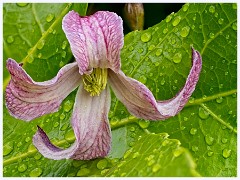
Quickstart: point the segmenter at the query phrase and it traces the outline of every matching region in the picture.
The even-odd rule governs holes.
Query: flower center
[[[101,91],[105,89],[107,82],[107,69],[98,68],[94,68],[91,74],[89,75],[84,74],[83,77],[83,79],[84,89],[91,94],[89,95],[91,96],[99,95],[101,92]]]

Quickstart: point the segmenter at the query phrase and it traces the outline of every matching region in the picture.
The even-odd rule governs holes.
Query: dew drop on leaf
[[[225,158],[229,158],[231,154],[231,150],[225,148],[222,152],[223,157]]]
[[[131,46],[127,49],[130,51],[133,51],[134,47],[133,49],[133,46]]]
[[[200,106],[198,114],[200,118],[204,120],[208,118],[209,117],[209,113],[201,107]]]
[[[161,169],[161,165],[159,164],[155,164],[154,166],[153,164],[152,171],[154,173],[155,173]]]
[[[215,34],[211,32],[210,34],[209,32],[209,38],[213,39],[215,35]]]
[[[215,11],[215,6],[212,6],[212,4],[209,8],[209,12],[212,13],[216,12]]]
[[[128,149],[130,150],[126,151],[123,157],[124,159],[128,158],[131,153],[132,153],[133,149]]]
[[[235,30],[237,30],[237,22],[234,22],[232,25],[232,29]]]
[[[228,142],[228,139],[226,138],[222,138],[221,142],[222,140],[222,144],[223,142],[224,144]]]
[[[131,132],[134,132],[135,131],[135,127],[132,126],[130,129]]]
[[[165,34],[168,32],[168,28],[165,28],[163,31],[164,35]]]
[[[32,170],[29,174],[30,177],[39,177],[42,173],[42,169],[40,168],[36,168]]]
[[[17,3],[17,6],[22,7],[24,7],[28,5],[28,3]]]
[[[37,45],[37,49],[41,50],[43,47],[45,43],[45,40],[40,40]]]
[[[55,126],[55,128],[59,126],[59,122],[55,122],[53,126],[54,128]]]
[[[225,19],[221,18],[218,20],[218,22],[220,25],[223,24],[224,20]]]
[[[188,121],[188,117],[184,117],[183,119],[184,121]]]
[[[28,142],[32,139],[30,137],[26,137],[25,140],[25,142]]]
[[[135,152],[133,155],[133,159],[137,158],[140,154],[139,152]]]
[[[53,20],[54,16],[55,15],[51,13],[47,15],[46,20],[47,22],[51,22]]]
[[[176,16],[178,17],[175,17],[172,23],[173,26],[177,26],[180,22],[181,21],[181,17],[180,16]]]
[[[74,133],[75,132],[71,129],[70,131],[66,132],[64,136],[65,140],[70,141],[72,141],[75,136]]]
[[[10,142],[6,143],[3,147],[3,156],[5,156],[9,154],[13,151],[14,147],[14,146],[13,142]]]
[[[77,172],[77,176],[83,177],[81,176],[87,176],[90,172],[91,171],[87,168],[83,168],[81,169]]]
[[[190,133],[191,135],[195,135],[197,133],[197,129],[195,128],[191,128]]]
[[[180,33],[181,36],[183,37],[187,37],[189,33],[190,29],[190,27],[188,26],[184,26],[186,27],[183,27]]]
[[[18,166],[18,170],[19,172],[23,172],[27,170],[27,166],[24,164],[22,164]]]
[[[108,163],[107,159],[104,159],[100,160],[97,164],[97,168],[101,170],[105,169],[107,167]]]
[[[62,58],[65,58],[66,56],[66,51],[62,51],[61,54]]]
[[[215,153],[212,151],[208,151],[207,155],[210,157]]]
[[[160,56],[162,53],[162,49],[158,49],[155,54],[156,56]]]
[[[233,3],[232,6],[233,9],[237,9],[237,4],[235,3]]]
[[[193,19],[194,22],[196,19],[196,15],[195,13],[192,19]]]
[[[40,153],[36,153],[36,155],[34,157],[35,160],[38,160],[42,158],[42,155]]]
[[[64,66],[64,62],[62,60],[61,62],[60,60],[59,65],[60,68]]]
[[[62,46],[63,51],[66,47],[68,43],[67,41],[63,41]]]
[[[230,116],[233,112],[234,111],[229,111],[228,113]]]
[[[210,146],[213,144],[214,140],[214,138],[208,135],[206,135],[205,138],[205,142]]]
[[[198,147],[194,145],[193,147],[192,145],[192,151],[195,152],[196,152],[200,149]]]
[[[63,110],[66,112],[68,112],[72,109],[73,105],[73,101],[69,100],[68,99],[65,103],[64,101]]]
[[[180,53],[176,53],[173,57],[173,62],[176,63],[180,63],[182,59],[182,54]]]
[[[140,127],[144,129],[148,127],[150,123],[150,121],[146,120],[139,120],[138,124],[139,124]]]
[[[185,3],[187,4],[184,4],[182,10],[183,8],[184,13],[185,12],[187,11],[189,7],[189,3]]]
[[[217,103],[219,104],[223,102],[223,98],[222,97],[218,97],[216,100]]]
[[[143,83],[144,85],[147,81],[147,78],[144,76],[140,76],[139,81]]]
[[[154,161],[156,160],[153,159],[149,160],[147,165],[150,166],[151,166],[156,162]]]
[[[170,15],[169,15],[166,17],[166,21],[167,23],[171,21],[172,17],[171,13]]]
[[[141,40],[142,42],[146,42],[150,41],[151,37],[151,33],[149,32],[147,32],[141,35]]]
[[[32,63],[34,60],[34,58],[32,54],[30,54],[27,59],[28,64],[29,63]]]
[[[148,48],[149,51],[153,50],[155,47],[155,45],[150,45]]]
[[[15,39],[14,38],[14,37],[10,35],[10,36],[7,37],[7,43],[9,43],[9,44],[13,43]]]
[[[17,147],[18,147],[22,146],[22,142],[20,142],[22,141],[18,142]]]
[[[179,148],[173,151],[173,154],[175,157],[179,157],[184,151],[184,149],[183,148]]]
[[[28,152],[33,152],[37,150],[33,144],[31,143],[28,147]]]

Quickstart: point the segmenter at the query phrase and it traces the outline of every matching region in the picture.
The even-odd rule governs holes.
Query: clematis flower
[[[40,153],[47,158],[58,160],[67,158],[86,160],[100,157],[104,157],[109,153],[111,146],[111,132],[108,118],[108,114],[110,107],[110,86],[118,99],[123,103],[131,114],[139,118],[150,120],[163,120],[176,115],[184,106],[193,92],[198,81],[202,65],[201,54],[192,48],[192,66],[184,87],[171,99],[163,101],[157,101],[150,90],[143,84],[136,80],[126,76],[120,69],[120,51],[123,46],[123,30],[121,18],[114,13],[110,12],[98,12],[93,15],[86,17],[80,17],[75,11],[70,11],[63,19],[62,26],[70,45],[71,49],[76,61],[61,68],[54,79],[42,82],[35,82],[20,65],[14,60],[10,58],[7,61],[7,67],[11,75],[11,79],[6,89],[6,105],[11,115],[19,119],[30,121],[45,114],[52,113],[57,111],[61,103],[72,91],[78,87],[71,119],[71,123],[76,139],[74,143],[67,149],[62,149],[52,144],[44,131],[39,127],[33,138],[33,143]]]

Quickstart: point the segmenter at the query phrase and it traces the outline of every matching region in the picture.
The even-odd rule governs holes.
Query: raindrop
[[[233,112],[234,111],[229,111],[228,113],[230,116]]]
[[[195,97],[190,97],[189,99],[189,103],[193,103],[195,99],[193,98]]]
[[[222,154],[224,158],[229,158],[231,154],[231,150],[227,149],[224,149]]]
[[[163,78],[160,83],[162,85],[166,84],[165,83],[165,79]]]
[[[185,126],[181,126],[180,129],[183,130],[187,128]]]
[[[61,54],[62,58],[65,58],[66,56],[66,51],[62,51]]]
[[[63,41],[62,46],[63,51],[66,47],[68,43],[67,41]]]
[[[169,15],[166,17],[166,21],[167,23],[171,21],[172,17],[171,13],[170,15]]]
[[[172,23],[173,26],[177,26],[180,22],[181,21],[181,17],[180,16],[176,16],[178,17],[175,17]]]
[[[22,146],[22,142],[20,142],[22,141],[18,142],[17,147],[18,147]]]
[[[235,30],[237,30],[237,22],[234,22],[232,25],[232,29]]]
[[[132,152],[134,150],[130,149],[127,151],[126,151],[123,158],[125,159],[129,157],[129,156]]]
[[[131,46],[127,49],[130,51],[133,51],[134,47],[133,49],[133,46]]]
[[[168,28],[165,28],[163,31],[164,35],[165,34],[168,32]]]
[[[175,157],[179,157],[184,151],[184,149],[183,148],[179,148],[175,150],[174,150],[173,154]]]
[[[60,68],[64,66],[65,63],[62,61],[61,62],[60,60],[59,65]]]
[[[183,118],[184,121],[188,121],[188,118],[186,117]]]
[[[100,160],[97,164],[97,168],[101,170],[105,169],[107,167],[108,163],[109,162],[105,159]]]
[[[217,18],[218,18],[218,14],[217,12],[213,15]]]
[[[229,73],[230,72],[225,72],[225,76],[227,76]]]
[[[34,60],[34,58],[32,54],[31,53],[28,57],[27,61],[28,63],[32,63]]]
[[[187,26],[183,28],[182,29],[180,33],[181,36],[183,37],[187,37],[189,33],[190,29],[190,28],[191,27]]]
[[[210,146],[213,144],[214,140],[214,138],[208,135],[206,135],[205,138],[206,143]]]
[[[38,56],[39,60],[42,56],[42,53],[39,53]]]
[[[51,13],[47,15],[46,20],[47,22],[51,22],[53,20],[54,16],[55,15]]]
[[[37,153],[34,157],[34,159],[38,160],[41,159],[42,155],[39,153]]]
[[[150,123],[150,121],[146,120],[139,120],[139,122],[138,122],[140,127],[144,129],[148,127]]]
[[[126,176],[126,175],[125,171],[123,174],[122,172],[120,176],[122,177]]]
[[[63,112],[60,116],[60,120],[66,119],[64,118],[66,117],[64,113]]]
[[[187,11],[189,7],[189,3],[187,3],[183,5],[183,11],[186,12]]]
[[[53,126],[54,128],[55,126],[55,128],[59,126],[59,122],[55,122]]]
[[[9,154],[13,151],[14,147],[14,146],[13,142],[10,142],[6,143],[3,147],[3,156],[5,156]]]
[[[68,124],[67,123],[63,125],[60,129],[60,130],[64,131],[68,128]]]
[[[26,137],[25,140],[25,142],[28,142],[32,139],[30,137]]]
[[[80,169],[77,173],[77,176],[87,176],[90,172],[90,170],[86,168],[84,168]]]
[[[22,165],[18,166],[18,170],[19,172],[23,172],[27,170],[27,166],[24,164],[20,164]]]
[[[196,14],[194,14],[193,19],[194,22],[196,19]]]
[[[218,22],[220,25],[223,24],[224,20],[225,19],[221,18],[218,20]]]
[[[201,107],[199,109],[199,113],[198,114],[200,118],[204,120],[208,118],[209,117],[209,113],[206,111]]]
[[[147,78],[144,76],[140,76],[139,81],[143,83],[144,85],[147,81]]]
[[[149,51],[153,50],[155,47],[155,45],[150,45],[148,48]]]
[[[222,97],[218,97],[216,100],[217,103],[219,104],[223,102],[223,98]]]
[[[209,32],[209,38],[213,39],[215,35],[215,34],[211,32],[210,34]]]
[[[40,49],[38,50],[42,49],[45,43],[45,40],[40,40],[42,41],[39,41],[37,45],[37,49]]]
[[[22,7],[24,7],[28,5],[28,3],[17,3],[17,6]]]
[[[28,147],[28,152],[33,152],[37,150],[33,144],[30,144]]]
[[[134,132],[135,131],[135,127],[132,126],[130,129],[131,132]]]
[[[162,49],[158,49],[155,54],[156,56],[160,56],[162,53]]]
[[[227,41],[230,37],[229,35],[226,35],[226,36]]]
[[[32,170],[29,174],[30,177],[39,177],[42,173],[42,169],[40,168],[36,168]]]
[[[73,101],[69,100],[68,100],[64,103],[63,108],[65,112],[69,112],[72,108],[73,104]]]
[[[233,96],[231,97],[236,98],[237,94],[235,93],[231,95]]]
[[[149,161],[147,165],[149,166],[151,166],[156,162],[154,161],[156,160],[152,159],[150,160]]]
[[[54,29],[52,33],[55,34],[56,34],[56,30]]]
[[[196,152],[200,149],[196,146],[192,146],[192,151],[194,152]]]
[[[161,169],[161,165],[159,164],[155,164],[152,168],[152,172],[154,173],[160,170]]]
[[[191,135],[195,135],[197,133],[197,129],[195,128],[191,128],[190,133]]]
[[[75,137],[74,132],[75,131],[71,130],[67,132],[64,136],[65,140],[70,141],[72,141],[73,137]]]
[[[237,4],[235,3],[233,3],[232,6],[233,9],[237,9]]]
[[[144,42],[148,42],[151,38],[151,33],[149,32],[147,32],[141,35],[141,41]]]
[[[193,31],[195,29],[195,25],[192,25],[191,28]]]
[[[209,8],[209,12],[212,13],[216,12],[215,11],[215,7],[214,6],[210,6]]]
[[[139,152],[135,152],[133,155],[133,159],[134,159],[140,155],[140,153]]]
[[[215,153],[212,151],[208,151],[207,155],[210,157]]]
[[[180,63],[182,59],[182,54],[180,53],[176,53],[173,57],[173,62],[176,63]]]
[[[157,68],[160,64],[159,62],[155,62],[154,64]]]
[[[7,38],[7,42],[10,44],[14,42],[14,40],[15,40],[13,36],[8,36]]]
[[[224,144],[228,142],[228,139],[226,138],[222,138],[221,142],[222,140],[222,144],[223,142]]]

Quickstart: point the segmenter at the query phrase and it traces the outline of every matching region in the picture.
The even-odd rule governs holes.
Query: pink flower
[[[30,121],[45,114],[52,113],[57,111],[61,103],[74,89],[78,88],[72,115],[71,122],[75,135],[76,139],[75,143],[70,147],[66,149],[62,149],[53,145],[43,130],[39,127],[33,138],[33,143],[42,155],[51,159],[78,159],[85,160],[100,157],[104,157],[109,153],[111,146],[111,132],[109,124],[108,115],[110,107],[110,86],[117,97],[126,107],[130,113],[139,118],[151,120],[162,120],[176,115],[184,106],[193,92],[198,81],[202,65],[201,55],[192,48],[192,66],[185,85],[177,95],[171,99],[164,101],[156,101],[151,91],[143,84],[134,79],[126,76],[120,69],[120,51],[123,45],[123,30],[121,18],[114,13],[110,12],[98,12],[88,17],[80,17],[76,12],[72,11],[63,18],[63,29],[69,41],[71,49],[76,61],[61,68],[57,75],[53,79],[43,82],[35,82],[17,62],[10,58],[7,61],[7,67],[11,75],[11,80],[6,89],[6,105],[11,115],[15,117],[26,121]]]

